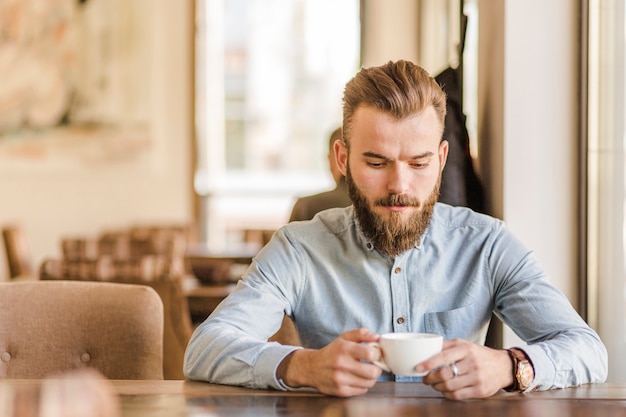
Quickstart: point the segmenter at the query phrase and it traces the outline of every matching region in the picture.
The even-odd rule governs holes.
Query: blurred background
[[[60,256],[62,237],[91,235],[136,224],[182,224],[191,226],[195,241],[214,251],[230,251],[246,244],[251,231],[274,230],[286,222],[296,197],[332,188],[333,181],[326,165],[327,137],[340,124],[342,87],[362,66],[378,65],[390,60],[409,59],[425,67],[434,77],[449,67],[458,71],[472,163],[484,188],[487,212],[502,219],[534,251],[552,279],[608,344],[611,361],[610,381],[626,381],[624,315],[624,95],[624,3],[618,0],[283,0],[48,0],[0,0],[0,225],[19,225],[27,236],[30,260],[35,269],[48,256]],[[0,280],[8,280],[6,260],[0,255]],[[504,331],[505,344],[515,343],[515,336]]]

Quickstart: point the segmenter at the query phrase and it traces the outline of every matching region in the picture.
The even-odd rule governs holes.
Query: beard
[[[353,181],[349,165],[347,167],[346,180],[350,197],[353,203],[356,218],[365,237],[371,240],[377,250],[393,258],[418,244],[429,225],[432,217],[434,207],[439,197],[441,173],[433,190],[427,199],[421,202],[418,198],[406,195],[392,194],[374,201],[372,206],[402,206],[419,208],[404,221],[402,213],[391,211],[388,219],[383,218],[373,210],[366,198]]]

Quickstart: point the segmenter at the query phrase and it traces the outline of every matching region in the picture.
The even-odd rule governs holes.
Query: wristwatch
[[[505,388],[505,390],[510,392],[515,391],[524,391],[530,387],[534,378],[534,369],[530,361],[526,355],[522,350],[515,348],[507,349],[513,363],[513,377],[514,383],[510,386]]]

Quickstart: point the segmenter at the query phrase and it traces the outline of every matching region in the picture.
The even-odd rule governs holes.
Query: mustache
[[[389,207],[392,206],[401,207],[410,206],[415,207],[419,207],[421,204],[420,199],[406,195],[393,194],[382,198],[375,200],[374,205],[377,206]]]

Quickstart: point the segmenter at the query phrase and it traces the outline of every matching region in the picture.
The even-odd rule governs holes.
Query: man
[[[339,169],[345,174],[353,206],[326,210],[307,222],[291,223],[279,229],[270,243],[260,252],[235,290],[193,334],[186,353],[185,374],[190,379],[263,388],[289,389],[308,386],[329,395],[348,396],[363,394],[379,380],[411,380],[385,373],[370,362],[379,359],[380,353],[368,344],[386,332],[430,332],[444,335],[443,351],[415,367],[419,372],[429,372],[422,380],[451,399],[488,397],[502,389],[517,390],[549,389],[605,380],[607,372],[607,351],[595,332],[578,316],[564,295],[551,285],[531,252],[515,239],[499,220],[469,210],[435,202],[449,145],[441,140],[445,113],[445,95],[435,81],[422,69],[404,60],[360,71],[346,86],[344,94],[343,141],[334,144]],[[482,346],[492,311],[529,344],[507,351]],[[265,342],[279,327],[284,314],[294,319],[304,347],[285,346]]]
[[[329,147],[328,158],[329,168],[335,182],[336,186],[333,190],[299,198],[293,206],[289,221],[299,221],[312,219],[315,214],[328,208],[341,207],[346,207],[352,204],[349,197],[344,175],[340,172],[335,159],[334,146],[334,142],[342,139],[341,128],[337,128],[331,134],[329,140]]]

